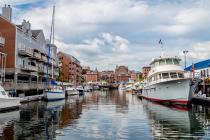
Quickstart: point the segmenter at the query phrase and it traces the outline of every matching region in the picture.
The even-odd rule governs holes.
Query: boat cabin
[[[171,80],[177,79],[184,78],[184,72],[178,69],[176,70],[171,70],[165,71],[167,70],[161,71],[161,67],[159,66],[173,65],[180,66],[180,61],[182,60],[176,57],[163,57],[165,58],[160,57],[160,58],[155,59],[151,62],[150,66],[151,64],[152,69],[156,67],[159,67],[159,71],[152,74],[147,78],[148,82],[158,82],[162,81]]]
[[[150,63],[152,64],[150,64],[152,68],[159,66],[168,65],[180,65],[180,61],[182,60],[176,57],[171,57],[173,58],[161,58],[155,59]]]

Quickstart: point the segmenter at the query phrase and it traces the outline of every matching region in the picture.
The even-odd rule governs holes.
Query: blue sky
[[[209,39],[210,31],[209,24],[210,26],[210,1],[208,0],[151,0],[55,0],[4,0],[0,2],[2,6],[5,4],[11,4],[13,8],[13,22],[17,24],[21,23],[23,19],[29,20],[32,24],[32,29],[43,29],[46,37],[49,37],[50,23],[51,21],[52,7],[55,3],[56,9],[56,23],[55,30],[56,38],[55,42],[59,49],[59,50],[73,55],[79,59],[82,63],[82,65],[86,65],[90,66],[94,69],[96,67],[101,70],[114,69],[116,65],[127,65],[131,69],[140,70],[142,66],[145,66],[149,64],[152,58],[157,57],[161,54],[161,48],[157,45],[160,38],[164,41],[164,49],[168,55],[175,55],[183,58],[182,51],[186,49],[189,50],[188,57],[188,64],[209,58],[210,54],[210,43]]]

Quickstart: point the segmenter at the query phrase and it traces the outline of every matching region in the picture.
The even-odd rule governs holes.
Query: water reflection
[[[202,117],[206,116],[206,112],[209,112],[210,108],[194,106],[188,110],[186,110],[182,108],[172,107],[168,107],[163,105],[157,104],[144,100],[143,99],[143,103],[144,109],[149,119],[150,124],[151,126],[152,134],[155,140],[156,139],[190,139],[195,138],[202,139],[209,138],[209,131],[204,130],[208,127],[207,125],[203,125],[203,121],[206,120],[207,122],[206,117],[204,120],[200,120],[198,116]],[[199,109],[197,108],[200,108],[204,113],[198,113]]]
[[[175,108],[171,108],[143,100],[141,101],[134,95],[116,91],[94,91],[96,92],[89,93],[84,96],[72,96],[66,100],[55,102],[33,102],[22,105],[19,111],[8,112],[0,114],[0,139],[11,140],[16,139],[20,140],[25,139],[60,139],[64,140],[73,139],[84,139],[88,140],[101,139],[207,139],[210,137],[209,133],[210,109],[209,107],[195,106],[188,110],[182,110]]]

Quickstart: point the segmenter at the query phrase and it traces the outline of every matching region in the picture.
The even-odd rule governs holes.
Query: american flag
[[[158,43],[162,45],[163,43],[161,39],[160,39]]]

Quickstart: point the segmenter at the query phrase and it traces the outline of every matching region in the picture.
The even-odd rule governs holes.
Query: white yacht
[[[76,90],[77,89],[78,92],[79,90],[79,94],[82,95],[84,94],[84,90],[83,86],[77,86]]]
[[[142,96],[147,99],[154,101],[168,103],[172,104],[176,104],[187,105],[191,99],[193,93],[197,87],[197,85],[201,82],[198,80],[192,80],[192,76],[188,73],[188,74],[183,70],[180,64],[181,59],[177,58],[179,57],[174,57],[162,56],[161,57],[151,60],[153,61],[149,64],[151,65],[151,69],[148,75],[145,86],[144,87],[142,92]]]
[[[67,87],[66,88],[66,93],[68,96],[75,95],[79,95],[79,91],[74,87],[73,86],[69,86]]]
[[[0,111],[4,111],[6,110],[18,108],[20,105],[20,98],[18,97],[10,97],[8,94],[0,84]]]
[[[90,92],[94,89],[89,85],[85,85],[84,87],[84,91],[86,92]]]
[[[54,86],[50,86],[50,88],[44,91],[44,99],[48,101],[52,101],[61,100],[65,99],[65,94],[62,88],[62,87],[56,85]]]

